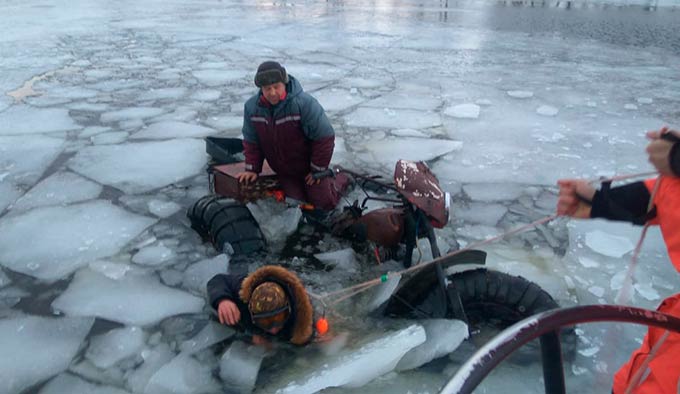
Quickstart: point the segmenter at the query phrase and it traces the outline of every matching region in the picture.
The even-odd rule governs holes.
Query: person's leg
[[[303,201],[307,201],[305,189],[305,185],[304,178],[293,177],[287,176],[279,176],[278,179],[281,188],[286,196],[298,200]]]
[[[334,178],[329,177],[321,179],[320,184],[306,185],[305,183],[305,192],[307,196],[307,201],[314,205],[317,208],[325,210],[330,210],[334,209],[347,189],[350,182],[350,179],[344,174],[339,174]]]

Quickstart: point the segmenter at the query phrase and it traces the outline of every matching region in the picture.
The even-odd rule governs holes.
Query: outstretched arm
[[[577,218],[603,218],[611,220],[624,221],[642,225],[649,219],[647,211],[650,197],[650,193],[642,181],[614,188],[598,191],[585,180],[566,179],[557,181],[560,188],[557,206],[557,214]]]

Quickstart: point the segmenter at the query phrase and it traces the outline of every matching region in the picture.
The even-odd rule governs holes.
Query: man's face
[[[281,98],[285,92],[286,88],[285,84],[281,83],[282,82],[279,82],[269,85],[262,86],[261,90],[264,96],[270,104],[275,105],[280,102]]]

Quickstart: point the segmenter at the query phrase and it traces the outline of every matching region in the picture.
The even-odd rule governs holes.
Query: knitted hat
[[[249,301],[248,306],[250,311],[253,315],[270,312],[280,309],[289,304],[288,298],[283,288],[279,284],[272,282],[264,282],[255,288]]]
[[[259,65],[254,80],[256,86],[261,87],[273,84],[279,82],[287,84],[289,80],[285,68],[281,66],[278,62],[272,61],[266,61]]]

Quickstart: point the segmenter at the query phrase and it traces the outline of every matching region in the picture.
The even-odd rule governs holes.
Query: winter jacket
[[[593,198],[591,217],[599,217],[616,220],[623,220],[638,224],[650,223],[659,225],[666,244],[671,261],[677,270],[680,271],[680,177],[665,176],[657,179],[651,179],[608,190],[598,191]],[[680,376],[680,367],[677,360],[680,359],[680,333],[671,332],[659,347],[656,353],[649,363],[638,384],[632,389],[631,393],[642,394],[677,393]],[[628,362],[621,367],[614,377],[613,394],[625,393],[633,378],[651,350],[665,333],[664,329],[650,327],[640,348],[634,352]],[[680,318],[680,293],[665,299],[657,310]],[[654,198],[652,212],[647,213],[651,195],[657,181],[659,184]]]
[[[217,274],[207,283],[207,292],[210,304],[217,312],[220,301],[229,300],[235,303],[239,309],[241,316],[239,324],[241,329],[260,335],[268,335],[253,323],[248,306],[251,294],[258,285],[264,282],[270,281],[281,285],[286,292],[291,306],[291,314],[283,329],[275,336],[286,340],[296,345],[304,345],[310,341],[314,332],[313,327],[313,308],[303,285],[297,276],[291,272],[279,266],[264,266],[248,275]]]
[[[273,170],[280,175],[302,177],[313,171],[321,171],[327,169],[333,153],[335,136],[334,131],[321,105],[310,95],[304,92],[299,82],[289,74],[289,81],[286,86],[287,96],[273,107],[259,91],[246,102],[244,108],[244,119],[242,131],[244,139],[243,145],[247,170],[257,173],[261,172],[263,162],[265,158]]]

